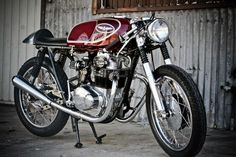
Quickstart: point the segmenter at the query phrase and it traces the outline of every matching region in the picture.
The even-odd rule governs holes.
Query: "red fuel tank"
[[[78,48],[86,49],[87,47],[90,49],[94,49],[94,50],[105,46],[109,44],[113,41],[118,38],[118,36],[123,34],[129,30],[130,30],[130,24],[128,19],[124,18],[116,18],[110,17],[112,18],[103,18],[80,23],[74,26],[70,32],[68,38],[67,37],[67,42],[69,46],[74,46]]]

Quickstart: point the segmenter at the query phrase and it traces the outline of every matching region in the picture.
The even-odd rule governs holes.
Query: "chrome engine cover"
[[[79,110],[88,110],[96,108],[105,106],[107,100],[106,99],[103,93],[94,87],[88,85],[84,85],[75,89],[72,95],[73,95],[73,103],[75,104],[75,108],[77,108]]]
[[[108,104],[111,94],[111,89],[107,89],[103,88],[95,87],[88,85],[83,85],[83,86],[76,88],[72,94],[73,99],[73,103],[76,109],[83,112],[96,117],[103,113],[107,106],[112,104]],[[119,105],[122,98],[122,93],[123,89],[118,88],[117,90],[116,88],[116,94],[114,99],[112,112],[110,114],[112,115],[115,111],[116,109]]]

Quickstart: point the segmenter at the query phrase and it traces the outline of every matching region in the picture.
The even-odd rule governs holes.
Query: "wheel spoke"
[[[41,119],[45,119],[43,120],[47,123],[45,124],[50,124],[50,122],[45,116],[45,112],[40,113],[38,110],[38,114],[43,118]]]
[[[171,111],[171,112],[170,116],[165,119],[161,120],[162,119],[158,116],[158,112],[157,108],[153,106],[155,108],[152,108],[153,112],[153,116],[156,121],[157,128],[164,141],[173,149],[176,150],[181,150],[186,147],[189,141],[190,141],[192,128],[191,112],[189,102],[183,90],[178,83],[174,80],[166,76],[159,78],[155,83],[156,83],[156,87],[159,89],[162,96],[163,101],[166,102],[167,109]],[[154,101],[153,104],[155,104]]]
[[[53,122],[56,117],[58,110],[53,107],[46,107],[47,105],[42,102],[41,101],[36,99],[31,96],[26,96],[29,95],[25,92],[21,91],[21,98],[23,112],[27,120],[33,125],[37,127],[44,127],[48,126]],[[36,87],[40,87],[45,94],[52,93],[58,93],[60,94],[56,94],[57,100],[61,99],[61,95],[55,82],[55,78],[54,77],[46,68],[42,67],[41,67],[40,71],[35,83]],[[27,71],[23,77],[26,79],[29,79],[31,75],[30,75],[32,68]],[[51,89],[46,92],[45,87],[49,87],[53,89]]]
[[[178,142],[176,136],[175,131],[172,130],[170,131],[173,136],[173,143],[174,145],[178,144]]]
[[[188,140],[190,138],[188,137],[186,135],[185,136],[183,132],[182,134],[182,130],[180,130],[178,131],[179,135],[180,135],[184,138]]]
[[[181,112],[178,113],[181,115],[181,116],[183,120],[184,120],[188,127],[192,127],[190,125]]]

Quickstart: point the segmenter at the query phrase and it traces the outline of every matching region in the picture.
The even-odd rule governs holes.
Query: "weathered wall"
[[[26,60],[34,55],[34,47],[31,45],[26,45],[22,43],[22,40],[28,35],[36,30],[40,28],[40,18],[41,0],[0,0],[0,102],[7,103],[14,103],[13,94],[13,87],[11,81],[12,76],[16,74],[20,67]]]
[[[191,74],[194,80],[198,85],[200,91],[203,97],[206,109],[209,127],[225,128],[229,128],[230,124],[231,106],[232,102],[231,101],[232,97],[230,92],[226,92],[219,87],[227,82],[232,83],[231,70],[236,67],[236,18],[236,8],[223,8],[221,9],[210,9],[178,11],[174,11],[156,12],[156,16],[165,18],[168,22],[171,28],[171,39],[175,48],[169,46],[170,54],[174,63],[184,68],[187,72]],[[102,14],[93,16],[91,10],[92,0],[66,0],[53,0],[52,3],[46,3],[46,11],[45,26],[53,32],[56,36],[61,37],[66,35],[74,24],[91,19],[102,17],[115,15],[116,14]],[[143,12],[139,13],[125,13],[127,14],[117,13],[116,15],[125,15],[130,17],[143,16],[150,16],[151,12]],[[155,53],[155,66],[163,62],[159,52]],[[143,118],[143,112],[140,117]]]

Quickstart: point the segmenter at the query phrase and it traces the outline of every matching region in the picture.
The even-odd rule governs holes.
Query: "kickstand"
[[[102,144],[102,138],[106,136],[106,134],[104,134],[98,137],[93,123],[92,122],[88,122],[93,132],[94,136],[96,139],[96,144]]]
[[[76,127],[75,118],[71,117],[71,121],[72,129],[73,132],[76,132]]]
[[[76,130],[75,131],[77,135],[77,142],[74,146],[77,148],[82,148],[83,145],[80,140],[80,137],[78,123],[78,119],[71,117],[72,121],[72,128]]]

